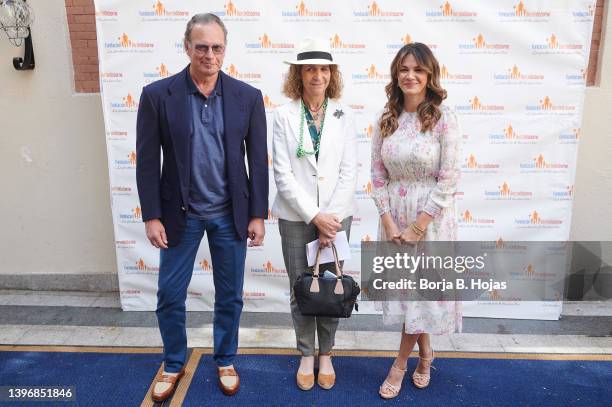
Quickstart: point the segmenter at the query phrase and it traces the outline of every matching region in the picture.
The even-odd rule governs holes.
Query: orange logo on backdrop
[[[268,95],[264,95],[263,100],[265,109],[266,108],[275,108],[277,105],[273,103],[271,99]]]
[[[158,0],[154,6],[155,13],[158,17],[159,16],[165,15],[165,8],[162,3]]]
[[[470,100],[472,110],[479,110],[481,107],[482,106],[478,97],[476,96]]]
[[[541,219],[537,211],[533,211],[533,213],[529,216],[531,224],[539,224],[541,220]]]
[[[449,77],[449,73],[447,67],[444,65],[443,64],[440,70],[440,75],[441,79],[448,79]]]
[[[476,48],[485,48],[486,43],[484,37],[480,32],[477,37],[473,39],[473,40],[475,44]]]
[[[501,300],[501,296],[497,290],[492,290],[490,293],[490,299],[493,300]]]
[[[233,16],[237,15],[237,10],[235,6],[231,0],[223,7],[225,7],[227,16]]]
[[[306,16],[308,15],[308,11],[304,2],[303,1],[299,1],[301,2],[296,6],[297,11],[299,16]]]
[[[496,248],[499,249],[503,249],[505,247],[505,243],[501,237],[496,241]]]
[[[265,271],[270,273],[274,271],[273,265],[272,265],[271,261],[268,260],[263,266],[265,270]]]
[[[368,181],[368,183],[364,185],[364,192],[367,194],[371,194],[372,192],[372,185],[371,181]]]
[[[160,75],[160,77],[164,78],[169,76],[169,72],[166,65],[163,63],[161,63],[159,67],[156,68]]]
[[[530,276],[534,276],[535,274],[535,272],[534,268],[532,264],[528,264],[524,271],[525,271],[526,275]]]
[[[473,217],[470,211],[468,210],[467,210],[461,214],[463,222],[469,223],[473,222]]]
[[[372,1],[371,5],[369,6],[368,7],[368,11],[370,16],[380,16],[381,14],[381,10],[376,1]]]
[[[279,219],[272,214],[272,210],[270,209],[268,209],[268,215],[267,219],[270,220],[276,220]]]
[[[377,72],[376,68],[374,64],[373,64],[366,70],[367,72],[369,80],[370,79],[375,79],[377,76]]]
[[[521,73],[520,75],[520,71],[517,65],[516,64],[510,69],[509,70],[511,79],[520,79]]]
[[[131,165],[136,165],[136,153],[137,152],[133,151],[128,155],[129,159]]]
[[[129,92],[126,97],[123,98],[123,101],[126,106],[126,107],[131,108],[135,107],[135,101],[133,97]]]
[[[132,210],[135,218],[140,219],[142,216],[141,208],[137,206],[137,207]]]
[[[500,191],[500,194],[503,196],[509,196],[511,191],[507,183],[505,181],[501,187],[499,187]]]
[[[574,185],[570,185],[572,186],[567,186],[566,188],[568,191],[569,196],[573,196],[574,189]]]
[[[411,44],[413,42],[411,36],[408,34],[406,34],[402,39],[402,43],[405,45]]]
[[[472,154],[471,153],[467,160],[466,158],[468,168],[477,168],[478,165],[475,156]]]
[[[271,154],[268,154],[268,165],[270,168],[273,164],[273,159]]]
[[[516,133],[515,133],[511,124],[509,124],[507,128],[504,131],[505,137],[509,139],[515,138],[516,137]]]
[[[211,266],[208,260],[207,259],[203,259],[199,264],[203,271],[209,271],[211,270]]]
[[[270,108],[272,107],[272,103],[268,95],[265,95],[263,99],[264,101],[264,105],[266,108]]]
[[[372,240],[372,239],[367,233],[361,240],[361,241],[366,242],[371,242]]]
[[[332,48],[339,48],[342,46],[342,42],[338,34],[336,33],[330,40],[330,44]]]
[[[559,48],[558,40],[555,34],[551,34],[551,37],[547,39],[548,45],[549,47],[554,49]]]
[[[262,37],[259,38],[262,48],[270,48],[271,46],[271,41],[269,37],[265,32]]]
[[[527,13],[525,6],[523,1],[522,0],[517,4],[519,5],[514,6],[516,16],[525,16]]]
[[[578,139],[580,138],[581,130],[580,128],[576,128],[578,129],[573,129],[574,134],[577,140]]]
[[[444,3],[445,4],[439,7],[442,9],[443,16],[452,16],[452,8],[449,2],[447,1]]]
[[[541,109],[546,110],[551,110],[553,106],[549,96],[545,96],[543,100],[540,100],[540,105]]]
[[[127,47],[131,45],[131,41],[130,41],[128,36],[125,32],[119,37],[120,45],[123,47]]]
[[[238,72],[235,66],[236,65],[230,64],[231,65],[227,68],[228,74],[229,75],[233,77],[237,77],[238,76]]]
[[[137,265],[137,269],[141,271],[145,271],[146,270],[146,266],[144,261],[141,257],[136,264]]]
[[[541,153],[538,157],[534,158],[535,166],[537,168],[545,168],[546,164],[546,163],[542,154]]]
[[[369,124],[367,128],[364,129],[365,133],[368,138],[371,138],[373,134],[374,129],[372,124]]]

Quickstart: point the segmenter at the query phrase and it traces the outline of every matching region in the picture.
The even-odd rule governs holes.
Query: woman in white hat
[[[302,356],[296,379],[298,387],[303,390],[310,390],[314,385],[315,332],[319,339],[319,369],[317,382],[323,389],[330,389],[335,384],[335,374],[330,356],[338,323],[338,318],[304,316],[300,313],[292,288],[296,279],[308,269],[305,244],[318,239],[321,246],[329,246],[334,240],[338,231],[343,230],[349,235],[354,207],[354,198],[357,175],[357,149],[355,128],[350,110],[338,102],[342,87],[341,75],[331,53],[329,41],[322,39],[307,39],[302,44],[295,60],[285,62],[291,65],[283,86],[283,93],[293,100],[275,110],[273,129],[273,164],[277,193],[271,212],[278,218],[284,261],[288,273],[291,293],[290,305],[298,348]]]

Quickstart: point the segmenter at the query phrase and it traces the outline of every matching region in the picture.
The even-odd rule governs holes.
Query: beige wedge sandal
[[[426,388],[430,382],[430,373],[418,373],[416,368],[412,376],[413,382],[416,388],[422,389]],[[429,368],[435,370],[435,367],[431,365],[435,357],[435,354],[432,348],[432,356],[429,358],[421,358],[419,355],[419,361],[429,362]]]
[[[385,378],[385,380],[379,389],[379,395],[384,399],[390,399],[394,398],[398,396],[401,389],[401,383],[397,386],[390,383]],[[402,381],[407,369],[401,369],[397,367],[393,364],[390,368],[402,373]]]

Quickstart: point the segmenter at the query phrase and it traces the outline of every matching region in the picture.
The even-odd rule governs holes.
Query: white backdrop
[[[573,190],[595,0],[493,1],[365,0],[340,1],[170,0],[95,0],[101,84],[111,186],[111,195],[122,306],[124,310],[155,310],[159,253],[145,239],[135,181],[135,123],[141,89],[147,84],[181,71],[188,62],[181,43],[187,20],[197,12],[213,12],[222,18],[230,33],[223,71],[262,90],[269,124],[275,107],[288,101],[281,93],[281,84],[288,67],[281,61],[291,58],[302,38],[310,36],[328,37],[344,79],[343,102],[353,110],[357,123],[359,147],[358,208],[351,234],[352,259],[346,263],[346,273],[360,277],[360,240],[375,239],[378,219],[370,193],[370,141],[375,115],[385,105],[384,86],[389,80],[389,63],[405,42],[418,41],[428,44],[442,65],[442,83],[450,95],[445,103],[457,110],[463,127],[463,170],[457,198],[460,210],[460,239],[494,241],[568,240]],[[245,311],[288,311],[289,286],[281,253],[277,222],[271,215],[266,222],[265,247],[248,250],[244,292]],[[466,303],[466,316],[554,319],[560,315],[560,302],[518,302],[496,293],[491,302]],[[188,310],[211,310],[213,298],[212,269],[206,241],[202,241],[188,295]],[[270,203],[276,194],[270,159]],[[368,313],[375,311],[363,302],[359,310]],[[271,124],[267,139],[271,153]]]

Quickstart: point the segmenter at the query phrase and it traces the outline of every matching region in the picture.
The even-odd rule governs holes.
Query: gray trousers
[[[313,356],[315,352],[315,330],[318,336],[319,348],[319,353],[329,353],[334,346],[335,334],[339,320],[338,318],[305,316],[300,313],[293,290],[293,286],[297,278],[305,272],[309,271],[306,254],[306,244],[318,238],[318,231],[315,225],[301,222],[279,219],[279,228],[281,239],[283,256],[289,279],[291,296],[290,301],[291,312],[297,343],[297,349],[305,356]],[[346,231],[349,238],[352,217],[347,217],[342,222],[342,230]],[[335,271],[333,262],[320,266],[321,273],[326,270]]]

